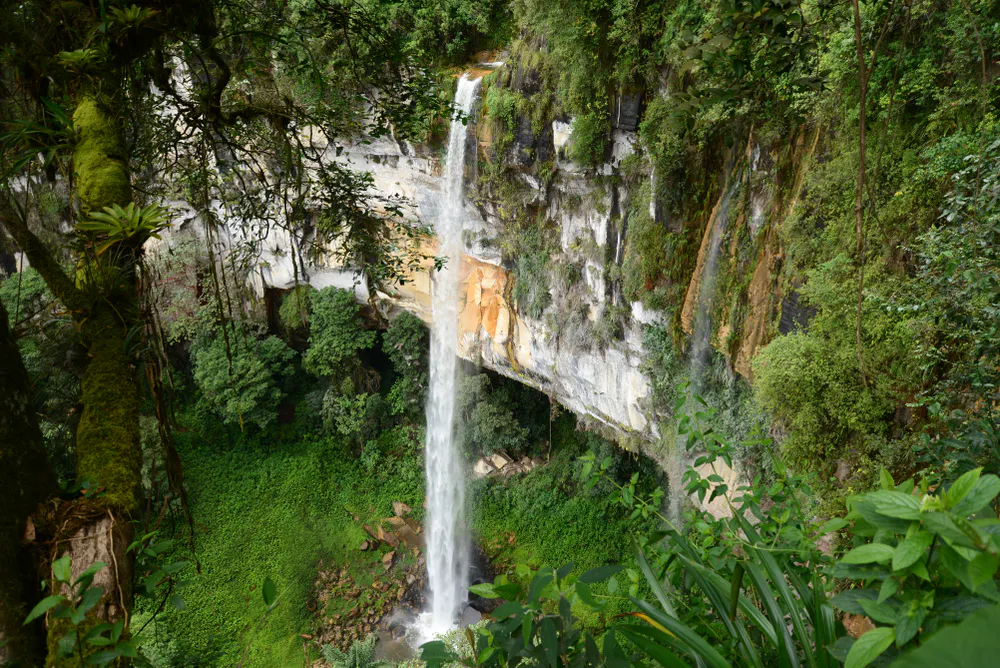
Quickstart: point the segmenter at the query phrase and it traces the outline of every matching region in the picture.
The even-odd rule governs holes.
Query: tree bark
[[[0,514],[0,665],[18,660],[24,666],[40,665],[44,658],[44,634],[41,620],[25,627],[22,623],[38,597],[36,570],[21,547],[27,518],[38,505],[57,490],[56,480],[48,461],[43,440],[33,405],[30,381],[8,321],[8,315],[0,302],[0,506],[3,510]]]

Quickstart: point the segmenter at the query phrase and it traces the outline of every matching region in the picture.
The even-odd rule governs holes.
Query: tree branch
[[[0,194],[0,220],[5,228],[28,258],[32,267],[37,270],[55,297],[61,301],[68,310],[81,311],[87,308],[84,297],[47,248],[29,228],[22,208],[7,194]]]

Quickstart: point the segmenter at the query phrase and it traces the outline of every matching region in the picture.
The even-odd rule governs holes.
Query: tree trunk
[[[89,297],[85,316],[77,321],[90,358],[82,382],[81,402],[83,407],[76,435],[77,478],[95,483],[103,491],[79,508],[70,535],[59,536],[61,549],[54,556],[70,555],[74,577],[98,560],[109,565],[95,576],[93,584],[105,590],[92,622],[123,619],[127,625],[131,602],[131,557],[125,552],[133,537],[132,519],[141,502],[141,449],[139,439],[140,388],[137,356],[128,349],[129,331],[139,326],[135,276],[136,252],[122,244],[111,248],[97,258],[84,258],[81,291]],[[117,204],[123,207],[131,201],[131,189],[121,132],[113,113],[96,96],[85,94],[78,101],[73,117],[77,138],[73,154],[74,177],[84,214]],[[66,632],[65,623],[49,623],[49,665],[60,665],[56,650],[58,639]]]
[[[0,302],[0,507],[4,508],[0,514],[0,665],[17,660],[26,666],[39,665],[44,658],[44,636],[41,620],[25,627],[23,621],[38,597],[36,570],[32,566],[21,546],[27,518],[41,502],[57,490],[55,477],[50,467],[34,409],[29,378],[8,322],[7,313]]]

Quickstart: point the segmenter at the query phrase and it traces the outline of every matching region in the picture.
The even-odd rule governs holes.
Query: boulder
[[[502,453],[496,453],[490,457],[490,461],[496,470],[502,470],[506,466],[511,463],[512,463],[512,459],[506,455]]]
[[[412,508],[406,504],[395,500],[392,504],[394,515],[397,517],[402,517],[412,512]]]
[[[383,556],[382,560],[385,570],[388,570],[392,567],[396,552],[394,550],[387,553]]]
[[[385,531],[381,525],[379,525],[377,531],[377,536],[379,540],[386,543],[394,548],[399,546],[399,540],[393,533]]]
[[[473,476],[476,480],[490,475],[494,470],[493,466],[487,458],[483,457],[478,460],[474,466],[473,471]]]

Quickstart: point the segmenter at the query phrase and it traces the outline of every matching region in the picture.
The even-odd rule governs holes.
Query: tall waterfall
[[[431,332],[429,399],[427,409],[426,466],[427,482],[427,562],[430,608],[421,615],[418,625],[424,639],[455,627],[461,605],[466,601],[470,561],[470,543],[464,528],[464,497],[465,479],[462,461],[454,439],[457,359],[459,279],[462,251],[464,166],[467,128],[462,118],[471,112],[480,80],[463,75],[458,84],[455,100],[455,108],[462,113],[451,121],[445,169],[445,193],[442,210],[434,226],[439,243],[438,255],[446,257],[446,265],[436,275],[432,290],[433,325]]]

